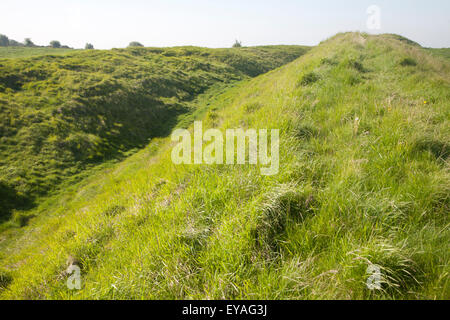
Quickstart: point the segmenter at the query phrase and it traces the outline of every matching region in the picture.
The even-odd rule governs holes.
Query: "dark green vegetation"
[[[165,49],[147,48],[137,48],[107,51],[80,51],[65,55],[49,55],[23,59],[0,60],[0,222],[9,219],[13,209],[22,209],[31,205],[35,198],[46,194],[65,180],[69,179],[88,167],[110,159],[122,158],[124,152],[145,146],[149,140],[155,137],[168,135],[180,115],[191,111],[195,106],[194,99],[215,85],[227,85],[268,71],[295,59],[305,52],[306,47],[288,46],[235,49],[206,49],[190,47]],[[37,48],[19,48],[35,52]]]
[[[0,250],[0,297],[4,299],[262,299],[449,299],[450,245],[449,219],[450,63],[407,39],[393,35],[373,36],[350,32],[331,38],[290,64],[212,95],[207,91],[185,108],[203,111],[194,113],[208,127],[224,130],[237,127],[280,129],[280,173],[274,176],[261,176],[259,166],[197,165],[175,166],[171,160],[172,143],[169,138],[156,138],[145,148],[117,164],[108,166],[26,212],[27,222],[23,228],[1,234]],[[82,290],[73,292],[66,288],[68,257],[78,261],[82,277]],[[382,289],[371,291],[366,286],[368,267],[380,267]],[[108,53],[140,57],[140,50]],[[129,132],[123,135],[123,141],[131,141]],[[175,102],[186,105],[174,92]],[[184,64],[180,72],[188,72]],[[64,87],[66,82],[56,82]]]

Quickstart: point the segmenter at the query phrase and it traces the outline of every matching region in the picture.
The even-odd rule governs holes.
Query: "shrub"
[[[131,43],[127,46],[130,47],[143,47],[145,46],[140,43],[136,41],[132,41],[134,42],[129,42]]]
[[[0,34],[0,46],[5,47],[5,46],[9,46],[9,38],[6,36],[2,34]]]
[[[93,50],[94,48],[94,46],[92,44],[88,43],[86,43],[85,48],[87,50]]]
[[[61,43],[58,41],[54,40],[50,42],[50,46],[53,48],[61,48]]]

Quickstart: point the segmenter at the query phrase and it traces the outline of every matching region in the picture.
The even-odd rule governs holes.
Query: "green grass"
[[[146,148],[123,161],[93,175],[30,212],[36,216],[23,228],[3,234],[0,261],[0,297],[4,299],[384,299],[449,299],[449,177],[448,163],[450,132],[450,64],[412,43],[393,35],[372,36],[349,32],[331,38],[292,63],[251,80],[245,80],[217,95],[198,100],[198,118],[204,119],[204,127],[226,128],[280,128],[280,174],[262,177],[258,167],[248,165],[238,166],[175,166],[170,159],[172,144],[169,138],[156,138]],[[64,272],[68,256],[78,259],[82,272],[83,290],[68,291]],[[374,264],[380,266],[383,274],[382,290],[372,292],[366,288],[367,268]],[[401,62],[412,59],[415,64]]]
[[[268,71],[293,60],[306,52],[308,48],[297,46],[270,46],[235,49],[211,49],[191,47],[167,48],[143,48],[117,49],[109,51],[93,50],[77,51],[64,55],[45,55],[29,58],[0,60],[0,222],[10,221],[16,210],[30,209],[43,196],[58,189],[61,183],[70,181],[99,164],[114,159],[123,159],[130,150],[143,147],[154,137],[168,135],[180,116],[189,113],[197,108],[195,98],[206,92],[215,93],[234,83]],[[26,221],[19,216],[19,225]],[[20,48],[32,51],[40,48]]]
[[[0,47],[0,59],[9,58],[7,59],[14,58],[25,58],[46,55],[57,55],[69,53],[75,51],[72,49],[64,49],[60,48],[58,49],[54,48],[40,47]]]
[[[450,48],[440,48],[438,49],[434,48],[430,48],[426,50],[428,50],[434,55],[442,57],[448,59],[450,59]]]

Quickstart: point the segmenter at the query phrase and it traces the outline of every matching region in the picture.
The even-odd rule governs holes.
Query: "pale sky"
[[[407,37],[427,47],[450,47],[450,1],[446,0],[256,0],[160,0],[0,0],[0,33],[20,42],[28,36],[35,44],[46,45],[52,40],[58,40],[62,43],[77,48],[84,47],[86,42],[94,43],[95,48],[102,49],[125,47],[130,41],[138,41],[147,46],[167,46],[190,45],[210,47],[230,47],[237,38],[246,46],[258,45],[283,44],[315,45],[338,32],[347,31],[364,31],[372,33],[396,33]],[[372,5],[377,5],[381,10],[379,30],[368,30],[367,24],[368,17],[367,8]]]

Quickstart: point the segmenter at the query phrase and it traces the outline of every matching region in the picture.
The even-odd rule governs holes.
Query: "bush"
[[[88,43],[86,43],[85,48],[87,50],[93,50],[94,48],[94,46],[92,44]]]
[[[413,59],[409,57],[405,57],[407,58],[402,59],[400,63],[401,66],[416,66],[417,64],[417,62]]]
[[[130,43],[128,46],[129,47],[143,47],[145,46],[140,43],[135,41],[131,42]]]
[[[30,38],[26,38],[24,41],[24,45],[28,47],[32,47],[36,45],[31,41],[31,40]]]
[[[53,48],[61,48],[61,43],[58,41],[54,40],[50,42],[50,46]]]

